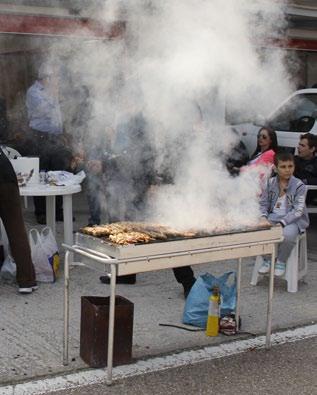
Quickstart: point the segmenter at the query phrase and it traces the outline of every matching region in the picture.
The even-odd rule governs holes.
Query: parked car
[[[250,156],[254,152],[257,142],[257,134],[261,126],[267,125],[276,130],[279,147],[289,152],[295,153],[299,138],[301,134],[309,132],[317,135],[317,89],[303,89],[295,92],[289,97],[274,111],[266,117],[257,119],[253,124],[247,123],[233,126],[233,129],[238,132],[241,140],[245,145]]]

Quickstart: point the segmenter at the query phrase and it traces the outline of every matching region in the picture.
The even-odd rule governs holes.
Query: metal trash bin
[[[81,315],[80,338],[80,357],[91,367],[97,368],[107,366],[108,336],[109,313],[110,307],[110,297],[81,296]],[[133,320],[134,308],[134,304],[126,298],[120,296],[116,296],[115,301],[114,347],[113,348],[113,366],[130,363],[132,356]]]

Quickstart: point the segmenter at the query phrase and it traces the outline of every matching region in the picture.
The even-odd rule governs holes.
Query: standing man
[[[294,175],[308,185],[317,185],[317,159],[316,155],[317,143],[317,136],[310,133],[300,135],[300,140],[298,146],[298,154],[295,158],[295,171]],[[314,203],[314,199],[317,197],[316,191],[308,191],[307,196],[306,203],[309,204]]]
[[[40,157],[40,170],[46,171],[53,170],[65,170],[69,169],[71,161],[71,150],[64,147],[65,143],[64,139],[63,130],[62,117],[58,97],[58,70],[56,65],[42,64],[38,72],[38,78],[28,90],[26,96],[26,103],[30,133],[30,141],[26,148],[26,154]],[[37,222],[44,225],[46,220],[45,213],[45,197],[34,197],[35,213]],[[56,220],[63,220],[62,203],[61,199],[56,199]]]

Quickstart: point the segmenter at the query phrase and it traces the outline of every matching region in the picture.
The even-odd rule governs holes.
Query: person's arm
[[[258,159],[252,164],[256,165],[273,165],[274,161],[275,152],[273,150],[269,150],[260,155]]]
[[[314,165],[312,171],[307,175],[305,184],[312,185],[317,185],[317,158],[315,158],[314,163]]]
[[[269,214],[269,192],[271,180],[268,180],[266,187],[263,191],[260,198],[260,207],[261,217],[267,218]]]
[[[295,195],[295,199],[292,210],[287,213],[283,219],[281,219],[280,223],[284,226],[297,221],[303,214],[306,206],[305,204],[307,189],[306,185],[300,181],[298,181],[297,187]]]

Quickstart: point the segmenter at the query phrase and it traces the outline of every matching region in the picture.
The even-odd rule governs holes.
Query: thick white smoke
[[[248,173],[236,178],[229,176],[222,159],[224,154],[229,152],[236,139],[225,125],[225,103],[230,102],[230,106],[260,114],[266,114],[289,93],[290,87],[282,52],[276,49],[264,51],[261,46],[278,36],[285,24],[283,2],[272,0],[158,0],[154,2],[135,0],[130,2],[106,1],[104,10],[99,10],[98,16],[108,22],[123,18],[127,21],[125,38],[111,41],[95,41],[72,44],[71,48],[57,47],[52,48],[52,53],[64,54],[64,59],[72,73],[72,83],[76,85],[84,84],[89,90],[89,116],[86,134],[104,134],[108,125],[114,129],[127,110],[127,102],[133,102],[133,112],[141,111],[148,123],[150,138],[156,150],[156,165],[158,172],[167,167],[172,168],[173,183],[155,188],[151,196],[149,213],[149,219],[182,227],[221,227],[225,224],[234,227],[256,223],[258,215],[256,175]],[[111,194],[111,184],[107,187]]]

